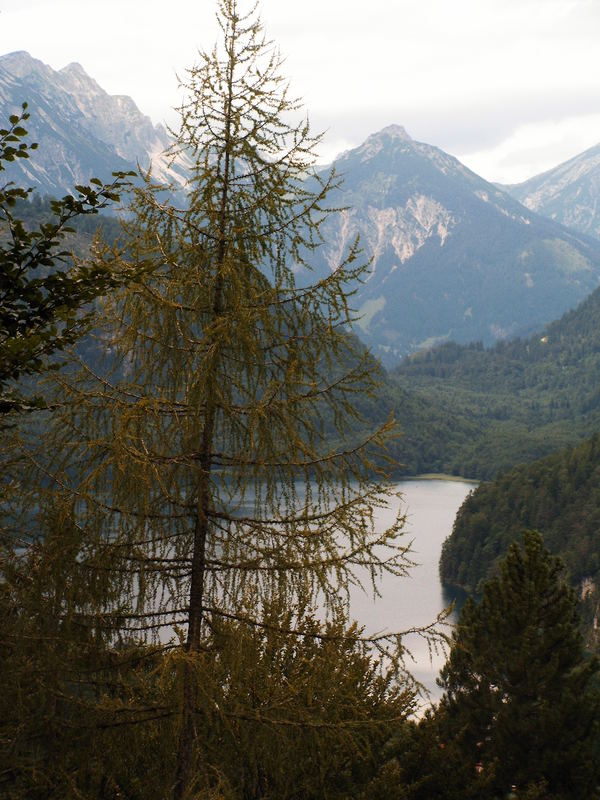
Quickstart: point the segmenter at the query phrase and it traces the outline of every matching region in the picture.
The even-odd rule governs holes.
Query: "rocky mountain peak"
[[[0,112],[5,120],[25,99],[29,105],[30,118],[27,127],[31,138],[39,142],[38,154],[26,165],[16,163],[10,177],[22,183],[36,184],[42,192],[62,194],[76,182],[86,183],[93,174],[106,178],[115,169],[134,169],[138,163],[145,169],[151,164],[156,181],[184,186],[187,175],[187,160],[181,156],[174,164],[165,153],[172,141],[162,125],[153,125],[152,120],[141,112],[129,96],[108,94],[85,70],[81,64],[74,62],[57,71],[22,50],[0,57]]]
[[[62,73],[67,74],[72,74],[82,76],[89,77],[80,63],[76,62],[71,62],[59,71]]]
[[[337,162],[347,159],[357,154],[362,161],[367,161],[386,149],[391,145],[395,145],[403,143],[408,144],[414,144],[414,141],[403,126],[396,124],[392,124],[387,126],[379,131],[372,134],[358,147],[344,152],[337,156],[335,160]]]
[[[15,51],[10,53],[0,56],[0,66],[16,78],[22,78],[34,73],[46,73],[50,70],[43,62],[33,57],[25,51]]]
[[[346,208],[324,224],[324,244],[319,253],[319,271],[335,270],[358,234],[370,266],[356,295],[359,334],[389,366],[404,354],[444,341],[482,341],[486,344],[536,329],[575,304],[599,284],[600,250],[595,243],[580,239],[560,226],[536,216],[498,188],[476,175],[451,155],[434,146],[413,140],[401,125],[391,125],[373,134],[360,146],[344,154],[336,163],[345,181],[331,204]]]
[[[379,131],[369,136],[365,143],[377,141],[385,142],[386,140],[412,142],[413,140],[404,127],[397,124],[392,124],[385,127]]]
[[[105,113],[110,109],[106,106],[114,105],[114,99],[92,78],[88,74],[78,62],[73,62],[56,72],[52,72],[52,80],[73,98],[82,111],[92,109],[99,101],[103,103]]]

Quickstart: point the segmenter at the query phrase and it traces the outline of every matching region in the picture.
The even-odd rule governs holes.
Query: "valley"
[[[127,95],[110,95],[75,62],[57,71],[21,50],[0,57],[0,115],[12,127],[0,130],[0,249],[3,261],[0,396],[0,609],[8,656],[0,667],[1,782],[17,800],[31,796],[132,797],[391,800],[522,797],[532,800],[577,800],[598,788],[600,706],[598,665],[600,605],[600,158],[599,145],[522,184],[492,184],[442,149],[414,139],[401,124],[387,125],[337,156],[328,168],[314,161],[320,137],[292,119],[297,106],[280,87],[280,65],[252,12],[241,20],[234,0],[217,6],[225,49],[203,53],[188,75],[178,134],[152,122]],[[118,169],[117,193],[103,185]]]

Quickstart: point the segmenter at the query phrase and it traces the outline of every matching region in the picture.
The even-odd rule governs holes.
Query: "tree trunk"
[[[200,482],[194,536],[186,650],[190,657],[184,665],[182,719],[178,746],[176,780],[174,790],[174,800],[184,800],[193,779],[197,733],[196,717],[198,713],[196,683],[196,667],[195,660],[199,657],[204,615],[204,593],[207,541],[209,530],[209,512],[211,500],[210,486],[215,419],[215,393],[213,388],[218,377],[218,363],[215,363],[208,387],[205,408],[205,417],[199,462],[200,466]],[[228,192],[229,170],[229,154],[226,146],[224,169],[223,189],[221,198],[219,242],[217,250],[215,292],[213,307],[213,318],[217,319],[222,312],[223,268],[226,249],[225,230],[225,220]],[[227,119],[226,140],[229,141],[230,115]],[[227,114],[231,113],[231,96],[227,103]],[[232,67],[230,73],[230,87],[232,76]]]

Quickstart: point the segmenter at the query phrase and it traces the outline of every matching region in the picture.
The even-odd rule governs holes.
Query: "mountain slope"
[[[600,274],[600,249],[597,243],[536,215],[436,147],[413,141],[400,126],[391,126],[369,137],[363,145],[342,155],[334,163],[345,182],[333,200],[348,210],[339,213],[323,230],[325,244],[317,269],[334,269],[347,245],[359,233],[366,257],[374,257],[368,281],[358,291],[355,304],[362,316],[358,333],[390,364],[406,353],[446,340],[465,342],[478,339],[488,344],[498,339],[535,330],[573,306],[597,286]]]
[[[501,187],[507,192],[530,209],[577,231],[600,239],[600,143],[552,169],[519,184]]]
[[[577,307],[547,327],[542,335],[502,342],[487,350],[479,344],[466,345],[446,344],[427,352],[414,354],[389,375],[400,388],[444,409],[448,418],[469,418],[473,427],[472,435],[454,444],[440,443],[437,468],[471,477],[489,478],[519,463],[539,458],[567,445],[576,443],[600,429],[600,288]]]
[[[333,270],[357,233],[361,236],[366,259],[373,258],[367,281],[356,290],[355,305],[360,315],[357,332],[389,366],[395,364],[402,355],[445,341],[494,341],[535,330],[573,306],[597,286],[600,278],[600,242],[572,232],[535,214],[436,147],[413,141],[400,126],[391,126],[369,137],[363,145],[340,156],[335,165],[346,181],[331,199],[331,204],[346,207],[323,225],[324,245],[311,261],[318,275]],[[33,159],[16,161],[6,178],[37,187],[44,193],[64,195],[78,182],[87,183],[93,174],[106,180],[113,170],[152,163],[155,178],[183,184],[187,168],[183,157],[171,166],[160,153],[171,142],[164,128],[152,124],[128,97],[110,96],[75,63],[57,72],[20,51],[0,58],[0,114],[6,118],[27,99],[30,106],[29,135],[41,144]]]
[[[171,167],[162,153],[170,145],[170,138],[162,125],[153,126],[151,120],[140,112],[130,97],[109,95],[77,64],[70,64],[58,72],[24,52],[16,52],[0,57],[0,119],[6,121],[9,115],[18,111],[24,101],[28,102],[30,115],[27,126],[30,139],[40,143],[34,159],[16,161],[5,175],[21,185],[32,185],[41,192],[57,196],[72,191],[74,183],[87,183],[92,175],[107,180],[113,171],[135,169],[138,161],[144,169],[152,162],[154,175],[158,181],[182,184],[186,165],[180,161]]]

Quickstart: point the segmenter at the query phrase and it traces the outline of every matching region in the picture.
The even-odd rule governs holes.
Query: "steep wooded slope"
[[[451,536],[445,542],[440,562],[440,575],[444,583],[459,586],[469,592],[477,591],[482,582],[495,573],[511,542],[518,540],[524,530],[535,529],[542,533],[546,546],[565,560],[573,586],[577,587],[589,640],[598,640],[598,607],[600,593],[600,434],[596,435],[574,448],[568,448],[536,462],[515,468],[490,483],[481,484],[465,501],[457,516]]]

